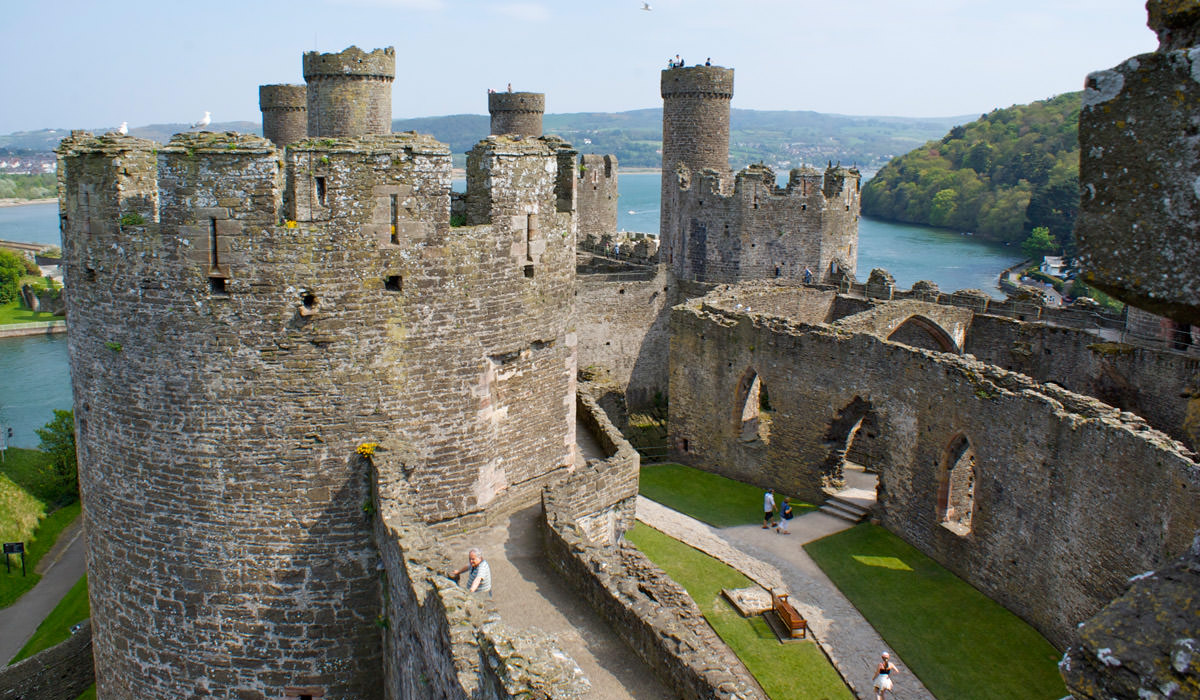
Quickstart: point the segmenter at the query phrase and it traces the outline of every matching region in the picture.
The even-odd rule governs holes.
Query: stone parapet
[[[92,657],[92,629],[90,621],[85,621],[68,639],[33,656],[0,669],[0,700],[75,700],[95,682],[95,672]]]

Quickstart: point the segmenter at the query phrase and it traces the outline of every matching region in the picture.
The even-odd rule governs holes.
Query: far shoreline
[[[57,198],[26,199],[0,198],[0,207],[14,207],[30,205],[57,203]]]

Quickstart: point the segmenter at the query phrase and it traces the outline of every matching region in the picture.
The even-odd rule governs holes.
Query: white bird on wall
[[[126,121],[123,121],[117,129],[117,132],[122,135],[128,135],[128,125]]]
[[[193,129],[203,128],[208,126],[211,122],[211,114],[209,111],[205,111],[203,117],[197,122],[192,124],[191,127]]]
[[[646,11],[652,11],[653,9],[649,2],[643,2],[642,5],[641,10]]]

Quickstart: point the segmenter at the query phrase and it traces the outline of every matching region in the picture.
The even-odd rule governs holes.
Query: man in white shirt
[[[775,509],[775,503],[773,489],[768,488],[765,493],[764,498],[764,519],[762,529],[768,529],[774,525],[772,521]]]
[[[465,585],[469,592],[474,593],[491,595],[491,576],[489,564],[483,559],[481,551],[477,548],[472,548],[468,553],[468,565],[450,573],[450,577],[457,581],[464,572],[468,574]]]

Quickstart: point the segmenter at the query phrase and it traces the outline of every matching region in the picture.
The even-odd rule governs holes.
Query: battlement
[[[786,185],[777,187],[775,171],[763,164],[751,165],[733,176],[708,168],[693,174],[683,163],[677,168],[674,191],[670,195],[676,207],[678,230],[671,232],[670,262],[680,278],[712,282],[730,282],[748,279],[775,278],[822,281],[837,275],[854,274],[859,210],[858,172],[830,165],[824,172],[811,168],[792,169]]]
[[[303,56],[303,76],[307,83],[317,79],[332,78],[375,78],[390,81],[395,78],[395,52],[393,47],[376,49],[368,53],[355,46],[351,46],[341,52],[333,53],[306,52]]]
[[[728,100],[732,99],[734,73],[733,69],[716,66],[695,66],[693,67],[674,67],[663,70],[661,76],[661,96],[665,99],[679,97],[697,97]]]

